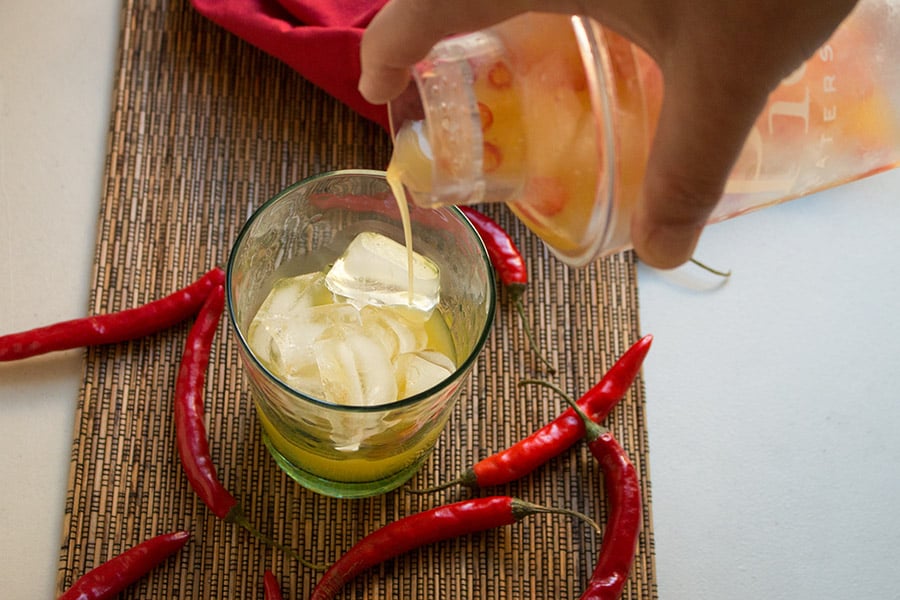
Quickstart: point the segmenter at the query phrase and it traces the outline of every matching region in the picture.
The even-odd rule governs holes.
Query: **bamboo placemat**
[[[284,187],[308,175],[341,168],[384,168],[390,155],[390,139],[376,126],[363,120],[282,65],[195,14],[185,0],[130,2],[123,3],[116,78],[89,310],[97,314],[143,303],[186,284],[214,265],[223,263],[239,229],[252,210]],[[195,534],[188,546],[124,594],[124,598],[262,599],[262,571],[272,568],[289,598],[306,598],[319,576],[213,516],[194,495],[183,474],[175,449],[172,410],[174,382],[189,322],[167,331],[132,343],[88,349],[77,410],[57,584],[63,590],[85,571],[151,536],[185,527]],[[471,494],[459,489],[420,497],[398,491],[367,500],[334,500],[304,490],[276,468],[262,444],[232,339],[223,320],[213,351],[205,392],[211,453],[226,486],[239,498],[256,526],[316,562],[329,564],[363,535],[396,518]],[[360,576],[343,591],[342,598],[548,599],[578,597],[590,575],[600,540],[584,526],[565,517],[541,516],[488,533],[465,537],[406,555]],[[629,252],[576,272],[560,265],[502,206],[485,209],[515,236],[530,265],[532,281],[525,300],[539,342],[560,370],[552,379],[576,396],[589,388],[639,335],[635,259]],[[495,328],[434,454],[413,483],[430,485],[451,477],[478,459],[526,435],[562,410],[560,400],[541,388],[517,388],[519,379],[542,374],[506,296],[502,293]],[[515,495],[537,503],[566,506],[605,519],[601,475],[582,445],[514,485],[484,492]],[[644,390],[640,379],[608,421],[642,474],[645,505],[644,525],[635,566],[623,598],[647,600],[656,596]]]

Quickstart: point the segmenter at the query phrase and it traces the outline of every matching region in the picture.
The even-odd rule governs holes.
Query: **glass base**
[[[372,481],[354,482],[335,481],[327,479],[309,472],[299,467],[278,451],[267,434],[263,431],[262,439],[277,465],[289,476],[303,487],[326,496],[345,499],[354,499],[370,497],[382,494],[398,488],[412,477],[422,466],[430,453],[426,453],[419,459],[406,468],[387,477]]]

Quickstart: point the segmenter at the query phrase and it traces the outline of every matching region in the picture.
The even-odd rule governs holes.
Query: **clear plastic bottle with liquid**
[[[662,77],[654,61],[629,41],[586,17],[527,13],[489,29],[443,40],[414,68],[411,86],[389,106],[395,148],[390,171],[403,183],[408,197],[419,206],[504,202],[565,264],[582,267],[599,257],[630,247],[630,217],[638,195],[663,93]],[[727,183],[725,194],[709,221],[715,222],[900,166],[900,0],[863,0],[827,43],[774,91],[750,134]]]

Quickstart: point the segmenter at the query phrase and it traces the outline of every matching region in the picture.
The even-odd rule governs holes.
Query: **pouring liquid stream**
[[[408,287],[407,299],[410,306],[414,303],[414,252],[412,240],[411,222],[408,203],[404,187],[401,181],[401,168],[393,157],[386,171],[386,180],[391,189],[396,201],[401,218],[404,234],[404,243],[407,255]]]

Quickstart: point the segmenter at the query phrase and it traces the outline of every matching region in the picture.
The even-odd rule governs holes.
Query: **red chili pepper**
[[[481,124],[481,130],[484,132],[489,130],[494,121],[493,111],[485,104],[481,102],[477,102]]]
[[[460,536],[512,524],[530,515],[540,513],[558,513],[571,515],[587,520],[595,528],[599,527],[582,514],[570,510],[544,507],[506,496],[494,496],[467,500],[441,506],[422,512],[413,514],[388,524],[371,533],[358,542],[333,564],[313,589],[310,600],[327,600],[333,598],[343,585],[361,572],[382,562],[419,547]]]
[[[283,596],[278,582],[272,571],[267,569],[264,573],[264,600],[283,600]]]
[[[169,295],[138,307],[111,313],[66,321],[17,333],[0,336],[0,361],[12,361],[50,352],[94,345],[116,343],[145,336],[170,327],[194,315],[198,310],[211,290],[224,282],[224,271],[217,267],[208,272],[195,282]]]
[[[509,234],[493,219],[469,206],[462,205],[457,207],[469,220],[482,239],[492,264],[511,301],[520,317],[524,331],[531,347],[535,354],[548,368],[552,372],[556,372],[548,359],[538,352],[536,343],[524,309],[523,297],[528,281],[528,272],[524,258]]]
[[[452,481],[424,490],[410,490],[419,493],[432,492],[457,484],[478,488],[501,485],[514,481],[530,473],[562,453],[582,439],[585,433],[584,423],[570,407],[551,422],[515,444],[480,461]],[[649,333],[633,344],[604,375],[601,380],[578,400],[578,405],[595,421],[603,421],[625,394],[637,377],[654,338]]]
[[[130,585],[142,577],[168,557],[184,546],[192,535],[186,531],[177,531],[149,539],[127,550],[121,554],[87,572],[74,583],[58,600],[106,600],[114,597]]]
[[[508,233],[494,220],[470,206],[461,205],[457,207],[470,221],[483,240],[492,263],[500,279],[510,294],[520,296],[524,293],[528,280],[528,272],[523,256]]]
[[[513,82],[513,75],[509,67],[503,61],[499,61],[491,67],[488,73],[488,80],[496,89],[505,89],[510,87]]]
[[[609,430],[595,422],[577,403],[553,385],[545,382],[537,382],[552,388],[561,394],[582,421],[589,449],[599,464],[603,475],[608,507],[607,520],[599,553],[590,581],[580,600],[615,600],[619,598],[632,566],[642,522],[642,500],[638,473],[622,447]]]
[[[262,542],[285,552],[309,568],[321,570],[321,566],[313,564],[303,559],[295,552],[264,535],[250,523],[237,500],[221,483],[210,455],[204,419],[203,390],[206,370],[209,362],[211,346],[224,308],[224,288],[220,284],[207,297],[188,336],[176,381],[174,412],[177,448],[186,477],[197,495],[217,517],[242,527]]]
[[[603,474],[608,506],[606,527],[598,557],[588,586],[580,598],[584,600],[614,600],[619,598],[633,563],[642,521],[642,501],[638,474],[623,448],[611,433],[598,428],[594,433],[588,433],[590,451],[599,463]]]
[[[484,173],[491,173],[497,170],[503,164],[503,154],[501,149],[495,144],[488,142],[483,142],[482,169]]]
[[[237,501],[219,481],[214,464],[210,456],[204,421],[204,410],[203,393],[205,376],[209,361],[211,346],[224,306],[224,288],[220,285],[210,293],[189,333],[176,381],[174,410],[177,448],[187,479],[199,497],[217,517],[227,520],[233,518],[232,511],[240,511]]]
[[[517,210],[526,214],[529,218],[539,221],[554,216],[563,210],[569,201],[569,194],[568,187],[562,179],[556,177],[534,176],[529,178],[516,204]]]

